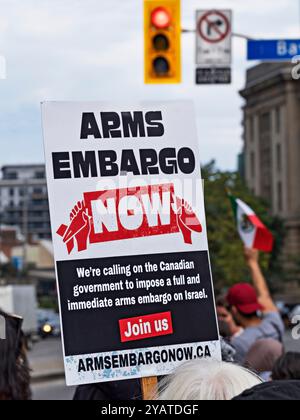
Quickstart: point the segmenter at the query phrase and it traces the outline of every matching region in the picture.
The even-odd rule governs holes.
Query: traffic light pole
[[[232,33],[232,36],[237,38],[241,38],[247,40],[254,40],[255,38],[247,36],[247,35],[236,33]],[[197,32],[196,29],[186,29],[184,28],[181,30],[182,34],[188,34],[190,33],[195,34]]]
[[[236,33],[232,33],[232,36],[237,38],[241,38],[247,40],[247,41],[250,40],[255,40],[255,38],[247,36],[247,35]]]

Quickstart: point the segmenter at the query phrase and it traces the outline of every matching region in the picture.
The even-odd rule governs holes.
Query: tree
[[[236,283],[250,280],[248,270],[245,264],[243,253],[243,244],[239,237],[230,201],[227,196],[226,188],[230,189],[231,193],[246,202],[249,206],[253,208],[257,214],[275,236],[275,246],[272,254],[261,254],[261,265],[266,274],[272,289],[277,289],[280,284],[281,274],[282,270],[279,256],[282,245],[283,237],[283,223],[277,218],[270,216],[268,204],[263,200],[255,197],[247,187],[237,172],[223,172],[216,169],[215,162],[211,162],[202,168],[202,176],[204,180],[204,190],[208,232],[208,236],[211,260],[214,282],[217,292]]]

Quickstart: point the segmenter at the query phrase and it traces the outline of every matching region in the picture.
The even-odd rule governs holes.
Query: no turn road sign
[[[216,66],[227,66],[231,64],[231,48],[232,26],[232,14],[231,10],[199,10],[197,13],[197,39],[196,45],[197,49],[196,54],[196,65],[209,66],[213,65]]]
[[[198,30],[199,34],[203,39],[209,43],[218,43],[223,41],[227,37],[230,32],[231,24],[227,16],[221,12],[217,11],[209,11],[203,15],[199,21],[198,26]]]

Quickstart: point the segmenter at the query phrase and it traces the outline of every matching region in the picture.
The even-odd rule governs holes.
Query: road
[[[37,383],[32,386],[33,400],[51,400],[49,401],[72,400],[75,389],[73,388],[66,387],[64,380],[53,380],[53,381]]]
[[[61,340],[58,338],[49,338],[51,339],[42,340],[34,345],[33,350],[29,352],[29,360],[31,368],[33,371],[33,376],[40,376],[55,372],[59,372],[63,371],[63,357]]]
[[[75,389],[73,388],[66,387],[63,377],[63,360],[61,343],[60,339],[49,339],[40,342],[35,345],[33,350],[29,356],[34,375],[57,373],[56,377],[36,382],[32,386],[34,400],[71,400],[73,397]],[[286,332],[285,343],[286,351],[296,351],[300,352],[300,341],[293,340],[290,332]]]
[[[63,375],[63,357],[61,340],[57,338],[43,340],[34,345],[33,350],[29,354],[29,360],[32,371],[32,375],[35,379],[32,386],[33,398],[35,400],[71,400],[73,397],[75,389],[74,388],[66,387]],[[44,377],[44,379],[37,380],[37,376],[39,378]]]

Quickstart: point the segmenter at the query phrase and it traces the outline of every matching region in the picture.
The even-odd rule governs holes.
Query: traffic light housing
[[[180,0],[144,0],[144,23],[145,45],[145,84],[156,84],[181,83],[181,7]]]

